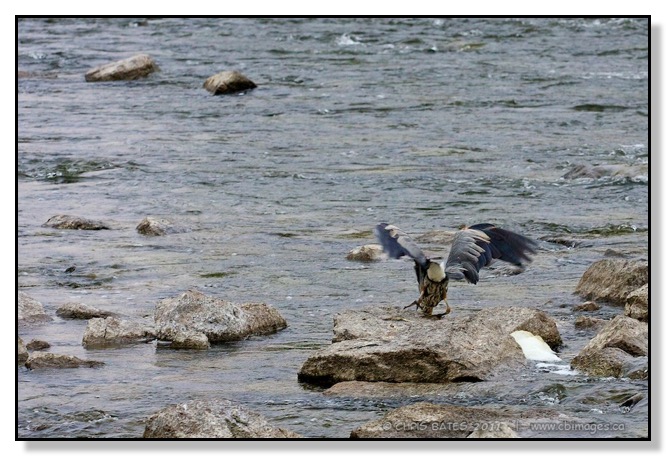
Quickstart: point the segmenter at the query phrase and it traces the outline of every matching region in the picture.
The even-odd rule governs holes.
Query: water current
[[[501,268],[484,270],[477,286],[455,283],[448,294],[455,316],[494,306],[513,305],[540,308],[556,319],[565,344],[559,354],[565,367],[595,333],[574,328],[572,306],[583,301],[572,293],[585,268],[612,250],[631,258],[647,258],[649,177],[648,22],[643,19],[448,19],[444,18],[306,19],[196,18],[38,19],[18,21],[18,288],[41,302],[54,321],[18,329],[21,338],[50,341],[51,351],[106,362],[102,369],[31,370],[18,366],[18,434],[20,438],[141,437],[147,416],[168,405],[194,399],[228,398],[264,415],[270,422],[309,437],[347,438],[351,430],[397,407],[421,400],[453,404],[545,408],[623,428],[611,436],[647,436],[648,382],[595,378],[529,363],[523,371],[478,395],[347,398],[325,395],[321,388],[298,383],[296,375],[304,360],[331,341],[333,316],[340,310],[411,303],[417,290],[408,261],[352,262],[344,257],[353,247],[374,242],[371,228],[380,221],[392,222],[414,236],[436,230],[454,230],[465,224],[492,222],[540,240],[535,260],[521,275],[504,275]],[[288,322],[288,328],[276,334],[213,347],[207,351],[173,351],[150,343],[103,350],[85,350],[80,343],[86,322],[59,319],[54,311],[65,302],[80,302],[137,319],[151,319],[156,302],[192,288],[235,302],[260,301],[276,306]],[[128,82],[87,83],[83,74],[92,67],[147,52],[162,69],[144,79]],[[254,91],[214,97],[201,87],[208,75],[236,68],[259,85]],[[41,226],[56,213],[77,215],[106,222],[113,229],[100,231],[57,230]],[[146,216],[166,218],[185,230],[162,237],[144,237],[134,228]],[[612,166],[615,172],[597,177],[563,177],[577,166]],[[606,304],[594,316],[610,319],[624,310]],[[637,392],[646,396],[631,409],[621,405]],[[448,246],[430,243],[422,247],[445,255]],[[591,437],[580,432],[540,437]],[[567,245],[552,240],[578,240]]]

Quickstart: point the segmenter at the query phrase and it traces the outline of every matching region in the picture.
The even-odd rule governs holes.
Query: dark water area
[[[399,406],[422,400],[463,405],[514,405],[558,410],[568,415],[622,426],[614,437],[647,436],[648,387],[645,381],[591,378],[563,369],[594,334],[574,329],[572,306],[583,301],[572,293],[583,271],[610,249],[632,258],[648,258],[648,205],[649,187],[648,20],[637,19],[124,19],[25,19],[18,22],[18,288],[43,303],[53,322],[18,329],[23,340],[42,339],[51,342],[53,351],[106,362],[102,369],[33,370],[18,367],[18,434],[20,438],[141,437],[147,416],[168,405],[194,399],[229,398],[265,415],[270,422],[309,437],[347,438],[351,430]],[[564,342],[561,368],[548,370],[533,363],[502,384],[501,393],[484,397],[342,398],[324,395],[321,388],[297,383],[296,372],[313,351],[330,343],[334,315],[340,310],[411,303],[417,291],[410,265],[404,261],[350,262],[344,257],[353,247],[374,242],[371,229],[380,221],[392,222],[415,236],[434,230],[454,230],[464,224],[492,222],[539,240],[539,253],[524,274],[504,275],[501,268],[483,270],[478,286],[456,283],[449,289],[449,302],[458,316],[501,304],[540,308],[556,319]],[[86,323],[55,318],[55,310],[66,302],[80,302],[134,318],[151,320],[156,302],[191,288],[235,302],[262,301],[277,307],[290,325],[282,332],[198,351],[171,351],[150,343],[105,350],[85,350],[80,343]],[[93,67],[140,53],[150,53],[162,70],[145,79],[128,82],[86,83],[83,74]],[[253,91],[227,96],[212,96],[201,87],[208,76],[229,69],[239,70],[259,86]],[[104,221],[113,229],[98,231],[57,230],[41,226],[55,214],[71,214]],[[144,237],[134,228],[146,216],[166,218],[186,230],[162,237]],[[614,170],[598,177],[563,177],[578,165]],[[636,392],[646,397],[629,411],[620,405]],[[597,316],[609,319],[624,309],[605,305]],[[425,249],[445,254],[447,245],[426,244]],[[556,238],[581,241],[573,247],[547,240]],[[590,437],[584,433],[556,437]]]

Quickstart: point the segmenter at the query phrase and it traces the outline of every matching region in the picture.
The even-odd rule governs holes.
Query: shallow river
[[[417,290],[408,261],[350,262],[344,257],[352,247],[373,242],[371,230],[378,221],[389,221],[416,236],[432,230],[453,230],[466,223],[493,222],[539,239],[539,253],[523,275],[504,275],[501,268],[484,270],[478,286],[454,283],[448,297],[456,316],[499,305],[539,307],[556,319],[565,344],[559,354],[565,367],[595,333],[574,329],[572,306],[583,301],[572,292],[585,269],[611,249],[633,258],[648,258],[648,24],[646,20],[472,19],[420,19],[208,19],[22,20],[18,28],[18,69],[29,74],[18,79],[18,288],[43,303],[53,322],[19,329],[21,338],[50,341],[53,351],[106,362],[102,369],[31,371],[18,366],[18,435],[23,438],[94,437],[141,437],[145,419],[163,406],[188,400],[222,397],[242,402],[275,424],[310,437],[348,437],[352,429],[398,406],[418,401],[553,408],[573,417],[618,425],[617,437],[647,436],[648,389],[645,381],[601,379],[531,364],[486,395],[351,399],[323,395],[321,388],[299,384],[295,375],[306,358],[331,340],[333,316],[339,311],[374,305],[402,305],[413,301]],[[104,350],[84,350],[80,343],[86,322],[58,319],[54,311],[65,302],[80,302],[135,318],[151,318],[156,302],[191,288],[235,302],[262,301],[277,307],[290,324],[283,332],[201,351],[171,351],[149,343]],[[89,68],[140,53],[150,53],[162,71],[134,82],[86,83],[83,76]],[[245,94],[213,97],[201,87],[208,76],[225,69],[238,69],[259,85]],[[102,231],[55,230],[41,225],[55,214],[70,214],[106,221],[113,229]],[[146,216],[163,217],[186,229],[183,233],[153,238],[140,235],[134,227]],[[576,165],[610,165],[620,172],[599,178],[563,178]],[[639,391],[646,398],[629,410],[622,402]],[[624,309],[605,305],[596,317],[610,318]],[[556,238],[583,241],[574,248],[547,240]],[[447,246],[428,244],[425,248],[445,255]],[[590,437],[584,432],[556,436]]]

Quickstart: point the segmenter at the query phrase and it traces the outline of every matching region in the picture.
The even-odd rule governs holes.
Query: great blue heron
[[[439,263],[428,258],[411,238],[394,225],[379,223],[374,231],[385,252],[392,258],[407,256],[414,260],[420,294],[419,298],[405,308],[415,306],[423,311],[424,315],[440,318],[452,311],[446,299],[449,279],[464,280],[475,285],[479,279],[479,271],[496,259],[502,260],[521,267],[532,259],[527,255],[536,253],[536,242],[522,235],[500,228],[488,223],[477,224],[463,229],[455,233],[446,263]],[[446,302],[446,311],[432,316],[432,310],[442,301]]]

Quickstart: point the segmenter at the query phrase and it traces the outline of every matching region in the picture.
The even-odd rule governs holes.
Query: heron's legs
[[[451,309],[449,305],[447,300],[445,298],[444,301],[446,305],[446,309],[444,313],[441,315],[446,315],[450,313],[451,311]]]
[[[410,304],[404,307],[403,306],[403,310],[409,308],[413,306],[416,306],[417,310],[421,308],[420,304],[419,303],[417,299]]]
[[[446,308],[444,312],[443,313],[428,315],[424,315],[429,318],[433,318],[440,319],[451,312],[451,309],[446,299],[444,299],[445,305],[446,303]]]

